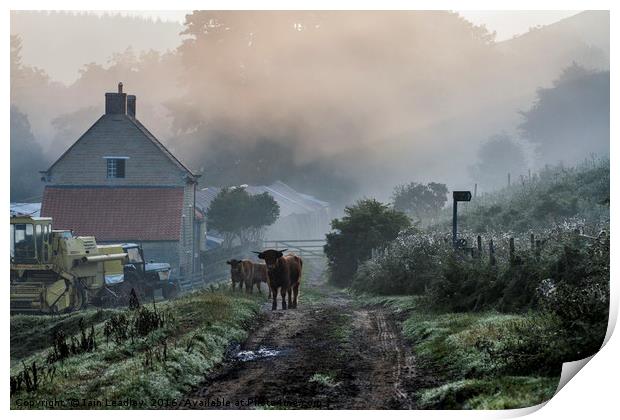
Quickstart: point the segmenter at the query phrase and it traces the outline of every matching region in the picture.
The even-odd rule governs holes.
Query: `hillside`
[[[517,70],[518,74],[522,74],[525,80],[531,81],[543,86],[551,82],[561,70],[575,62],[587,68],[604,70],[609,68],[610,43],[609,12],[605,11],[585,11],[552,24],[533,29],[522,35],[496,44],[499,52],[503,54],[512,71]]]
[[[588,234],[595,234],[609,225],[610,179],[608,159],[600,161],[589,161],[575,168],[555,167],[547,167],[528,178],[513,181],[511,186],[492,193],[482,195],[468,203],[461,203],[459,207],[459,230],[463,229],[476,233],[509,231],[517,233],[526,233],[533,230],[548,229],[561,225],[569,225],[586,230]],[[445,210],[442,222],[437,226],[440,230],[448,231],[451,224],[451,208]]]

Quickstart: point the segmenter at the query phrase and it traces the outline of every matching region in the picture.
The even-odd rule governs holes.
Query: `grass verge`
[[[42,402],[52,400],[67,404],[61,408],[171,408],[195,385],[199,383],[213,366],[222,360],[231,343],[243,341],[260,311],[260,305],[266,297],[250,296],[218,291],[204,291],[190,294],[174,300],[157,304],[156,311],[166,315],[167,323],[143,336],[135,336],[119,342],[107,340],[104,333],[105,322],[115,315],[129,310],[88,310],[62,317],[42,316],[16,316],[11,318],[11,376],[35,362],[43,367],[49,354],[52,331],[61,327],[67,336],[78,334],[80,318],[87,329],[94,328],[96,347],[93,351],[73,355],[63,360],[53,363],[53,373],[40,371],[38,388],[31,392],[21,391],[11,396],[11,408],[47,408]]]
[[[515,315],[492,312],[478,313],[433,313],[423,308],[419,298],[411,296],[385,297],[365,297],[359,297],[365,305],[381,305],[391,310],[401,321],[402,333],[411,344],[420,370],[433,378],[432,384],[422,388],[418,393],[419,408],[428,409],[503,409],[529,407],[548,400],[555,394],[562,366],[541,366],[540,371],[524,371],[521,362],[512,357],[495,357],[496,353],[506,354],[522,338],[514,336],[515,326],[525,326],[539,327],[548,320],[536,314]]]

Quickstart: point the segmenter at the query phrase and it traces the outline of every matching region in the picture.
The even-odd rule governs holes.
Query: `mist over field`
[[[479,191],[490,191],[505,184],[508,171],[516,179],[549,163],[575,164],[588,157],[609,155],[609,12],[584,12],[506,41],[496,42],[492,33],[451,12],[282,12],[200,11],[189,14],[184,25],[116,16],[95,16],[61,13],[13,12],[11,34],[11,201],[38,201],[42,187],[38,176],[103,113],[104,93],[114,91],[120,80],[128,93],[137,95],[137,117],[190,168],[202,173],[202,185],[264,184],[278,180],[339,206],[366,195],[389,201],[394,185],[411,182],[444,182],[451,189],[478,187]],[[27,52],[45,55],[49,67],[34,68],[27,63]],[[62,81],[49,76],[54,64],[53,74],[64,74]],[[49,45],[40,40],[47,33]],[[28,43],[39,45],[35,53]]]

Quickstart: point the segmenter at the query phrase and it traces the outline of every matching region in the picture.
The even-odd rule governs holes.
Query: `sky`
[[[513,36],[525,33],[532,27],[540,25],[547,25],[581,12],[580,10],[570,11],[478,11],[458,10],[459,13],[468,20],[478,25],[483,24],[491,31],[497,31],[496,41],[500,41],[512,38]]]
[[[496,40],[501,41],[526,32],[532,27],[550,24],[580,12],[580,10],[570,11],[571,10],[529,11],[486,11],[464,10],[456,10],[465,18],[478,25],[482,24],[486,25],[489,30],[496,31],[497,35]],[[151,18],[178,22],[183,23],[186,15],[190,11],[126,11],[121,13],[125,14],[138,15]]]

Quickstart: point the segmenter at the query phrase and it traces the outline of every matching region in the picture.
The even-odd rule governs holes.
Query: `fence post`
[[[535,238],[533,233],[531,233],[530,236],[530,241],[531,251],[534,251],[535,247]]]
[[[495,255],[495,251],[494,246],[492,238],[489,242],[489,257],[490,265],[493,266],[494,266],[496,262]]]
[[[541,252],[541,242],[540,240],[536,240],[535,242],[536,252],[535,251],[536,257],[539,257]]]
[[[478,258],[481,258],[482,254],[482,239],[480,235],[478,235],[477,238],[477,244],[478,254]]]
[[[514,238],[512,237],[510,238],[509,239],[509,254],[510,264],[512,265],[514,262],[514,250],[515,252],[514,243]]]

